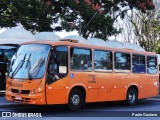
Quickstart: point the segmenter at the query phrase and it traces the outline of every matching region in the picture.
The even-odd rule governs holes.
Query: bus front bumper
[[[25,104],[32,104],[41,105],[45,105],[46,103],[44,95],[44,92],[43,92],[36,94],[22,95],[23,94],[18,95],[20,94],[14,94],[10,92],[6,92],[6,100],[14,102],[24,103]]]

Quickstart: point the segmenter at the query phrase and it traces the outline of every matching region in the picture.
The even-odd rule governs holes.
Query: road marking
[[[155,100],[160,101],[160,98],[149,98],[147,99],[145,100]]]

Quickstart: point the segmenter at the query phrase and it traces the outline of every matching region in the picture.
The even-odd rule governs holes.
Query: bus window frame
[[[147,67],[146,62],[147,64],[146,55],[142,54],[133,53],[132,56],[135,55],[144,56],[145,58],[145,64],[146,72],[144,73],[133,73],[133,70],[132,73],[133,74],[147,74]],[[130,69],[132,70],[132,68]],[[132,58],[131,57],[131,59],[132,59]]]
[[[69,70],[69,62],[68,64],[69,60],[69,47],[66,45],[58,45],[56,46],[52,46],[55,47],[60,47],[58,46],[62,47],[66,47],[67,49],[67,55],[68,53],[67,58],[68,61],[67,62],[67,70],[65,74],[66,74],[64,78],[63,76],[64,79],[68,74]],[[59,74],[61,74],[60,72]]]
[[[158,65],[157,61],[158,63],[158,57],[155,55],[147,55],[146,58],[146,74],[151,75],[156,75],[158,72],[159,67],[158,66]],[[149,74],[147,68],[148,70],[148,57],[155,57],[157,59],[156,64],[157,62],[157,70],[155,74]]]
[[[51,49],[49,53],[47,66],[46,73],[47,73],[49,68],[49,64],[51,59],[52,50],[55,49],[55,48],[60,46],[61,47],[66,47],[68,50],[68,51],[67,54],[68,52],[67,58],[68,62],[67,60],[67,72],[64,74],[66,74],[65,77],[62,78],[64,78],[68,75],[69,71],[69,63],[68,65],[69,58],[69,47],[66,45],[54,45],[56,46],[51,46]],[[60,72],[59,74],[61,74]],[[57,51],[56,50],[56,52],[57,52]]]
[[[113,60],[114,68],[114,73],[124,73],[128,74],[132,73],[132,68],[131,70],[132,65],[131,64],[132,60],[131,55],[132,57],[131,52],[127,52],[119,51],[114,51],[113,55],[114,53],[114,62]],[[115,67],[116,61],[115,63],[116,58],[115,60],[116,56],[115,58],[116,53],[120,53],[129,54],[130,56],[130,70],[121,70],[115,71],[118,69],[115,69]],[[128,72],[123,72],[126,71]]]
[[[71,72],[93,72],[93,52],[92,48],[81,47],[77,46],[70,46],[69,55],[69,68]],[[76,70],[72,70],[71,67],[70,63],[71,61],[71,49],[73,49],[74,48],[82,49],[89,50],[90,50],[90,54],[92,66],[90,71],[88,70],[89,71]]]
[[[93,64],[92,62],[93,67],[93,71],[99,73],[113,73],[114,71],[114,64],[113,66],[114,62],[113,60],[115,60],[113,58],[114,54],[113,56],[113,51],[109,50],[97,49],[93,49],[93,54],[92,52],[93,56],[93,62],[92,60]],[[94,60],[94,52],[96,51],[109,52],[110,52],[112,56],[111,55],[112,59],[112,70],[108,71],[110,70],[106,71],[108,70],[104,71],[106,70],[99,71],[96,71],[95,69],[94,62],[95,58]]]
[[[67,78],[67,77],[69,73],[69,54],[70,54],[69,50],[70,50],[68,46],[69,45],[58,45],[52,46],[51,44],[51,48],[49,52],[47,60],[46,68],[45,72],[46,70],[45,75],[45,85],[51,85],[57,81],[62,80],[65,78]],[[47,83],[48,78],[47,80],[48,75],[49,65],[51,58],[51,54],[52,56],[53,49],[56,49],[54,48],[59,46],[63,47],[61,46],[63,46],[67,48],[68,52],[67,51],[68,55],[67,58],[68,62],[67,60],[67,68],[68,66],[67,71],[65,74],[65,76],[55,81],[50,84]],[[60,74],[62,73],[57,73]]]

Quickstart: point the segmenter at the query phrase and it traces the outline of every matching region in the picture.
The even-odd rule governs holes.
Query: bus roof
[[[63,41],[45,41],[47,40],[41,41],[33,41],[24,43],[21,45],[26,44],[48,44],[53,46],[58,45],[62,45],[73,46],[85,48],[95,49],[102,50],[116,51],[121,52],[126,52],[138,54],[145,54],[152,55],[156,55],[156,53],[152,52],[143,51],[139,51],[131,49],[123,48],[114,48],[108,47],[98,46],[86,44],[79,43],[67,41],[69,40],[67,38],[65,42],[65,39],[61,40]]]
[[[24,29],[16,28],[12,28],[8,29],[0,34],[0,44],[18,44],[16,45],[23,43],[23,42],[27,42],[36,40],[33,34],[28,31]]]
[[[57,41],[62,38],[56,34],[52,32],[40,32],[38,33],[37,33],[34,35],[37,41],[38,40],[48,40]]]

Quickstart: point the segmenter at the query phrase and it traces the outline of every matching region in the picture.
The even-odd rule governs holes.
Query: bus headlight
[[[35,94],[39,93],[43,91],[43,86],[41,84],[38,88],[34,89],[33,89],[31,93],[34,94]]]
[[[36,89],[35,89],[30,93],[35,94],[36,93]]]
[[[8,91],[6,92],[11,92],[11,88],[9,87],[8,86],[6,90]]]

